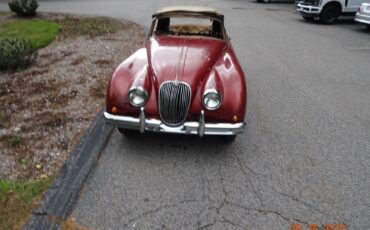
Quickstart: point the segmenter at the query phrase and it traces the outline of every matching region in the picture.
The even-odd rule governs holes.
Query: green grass
[[[18,20],[16,21],[11,21],[5,22],[0,24],[0,40],[6,38],[22,38],[29,39],[34,44],[36,48],[41,48],[52,42],[59,32],[59,25],[56,23],[44,20]]]
[[[10,12],[8,11],[0,11],[0,16],[3,16],[10,15]]]
[[[30,215],[37,202],[40,198],[42,194],[50,185],[53,179],[52,177],[48,177],[50,178],[28,181],[15,181],[4,179],[0,181],[0,229],[9,229],[20,228]]]
[[[10,147],[14,147],[18,146],[22,142],[20,137],[18,136],[12,136],[8,141],[8,146]]]

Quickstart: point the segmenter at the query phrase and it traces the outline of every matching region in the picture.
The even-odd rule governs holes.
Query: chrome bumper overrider
[[[200,114],[199,122],[184,122],[181,126],[172,127],[165,124],[160,120],[154,119],[146,119],[144,109],[142,106],[140,114],[138,118],[128,116],[114,115],[104,111],[104,116],[107,123],[111,124],[119,128],[124,128],[128,129],[139,130],[142,134],[144,131],[161,132],[167,133],[188,134],[193,134],[201,136],[206,135],[235,135],[244,131],[246,124],[245,122],[237,123],[206,123],[204,117],[204,111],[202,110]]]

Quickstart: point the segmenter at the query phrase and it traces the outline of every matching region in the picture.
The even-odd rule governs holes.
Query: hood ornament
[[[179,83],[178,79],[174,79],[176,80],[172,81],[173,86],[178,87],[180,82]]]

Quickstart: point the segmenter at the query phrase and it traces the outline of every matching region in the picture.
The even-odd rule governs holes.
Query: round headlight
[[[129,101],[133,106],[138,107],[143,106],[145,103],[147,98],[147,94],[145,90],[140,87],[138,88],[134,88],[130,90],[129,95]]]
[[[214,110],[218,108],[221,104],[221,95],[215,90],[207,90],[203,95],[203,100],[202,100],[204,107],[205,107],[209,110]]]

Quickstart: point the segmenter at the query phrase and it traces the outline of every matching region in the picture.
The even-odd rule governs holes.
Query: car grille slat
[[[185,120],[187,115],[191,99],[191,91],[190,86],[183,82],[167,81],[162,84],[159,91],[159,111],[162,121],[168,125],[174,126],[182,124]]]

